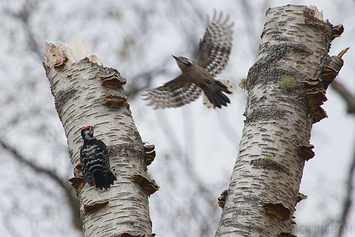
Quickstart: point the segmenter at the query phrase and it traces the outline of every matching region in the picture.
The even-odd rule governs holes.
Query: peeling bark
[[[115,70],[103,67],[99,58],[92,53],[87,43],[82,40],[77,40],[68,45],[60,42],[45,42],[46,55],[44,66],[49,80],[57,111],[64,128],[68,143],[71,161],[74,167],[80,162],[79,151],[83,143],[80,132],[81,128],[88,125],[95,126],[95,137],[105,142],[109,150],[111,167],[115,169],[117,174],[117,180],[109,190],[100,190],[85,183],[82,189],[77,192],[80,203],[80,210],[84,236],[118,236],[123,233],[127,232],[149,236],[152,234],[152,224],[149,216],[148,195],[140,186],[133,182],[132,175],[137,174],[143,174],[146,169],[144,157],[144,148],[139,134],[136,128],[127,103],[121,108],[112,108],[102,104],[105,96],[110,95],[125,96],[121,87],[115,89],[103,87],[99,75],[101,73],[112,72],[119,73]],[[89,206],[95,203],[106,203],[93,213],[89,214],[84,211],[84,205]],[[73,170],[77,174],[81,171]]]
[[[266,21],[261,37],[258,55],[255,64],[250,68],[247,80],[248,99],[245,114],[245,123],[239,148],[239,153],[232,174],[218,230],[215,236],[278,236],[282,233],[290,231],[293,215],[297,201],[305,161],[297,145],[309,143],[312,125],[315,121],[306,96],[307,89],[302,83],[306,78],[319,76],[327,59],[332,37],[332,24],[322,21],[315,11],[305,6],[288,5],[283,7],[271,8],[266,12]]]

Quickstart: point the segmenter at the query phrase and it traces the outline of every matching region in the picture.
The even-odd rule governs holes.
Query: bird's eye
[[[186,66],[191,66],[192,64],[192,62],[188,59],[184,57],[183,56],[182,61]]]

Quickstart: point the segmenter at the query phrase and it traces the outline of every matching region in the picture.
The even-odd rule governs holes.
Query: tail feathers
[[[210,102],[213,106],[218,108],[222,108],[222,104],[224,106],[227,106],[227,103],[231,103],[230,102],[229,98],[220,91],[215,92],[215,93],[208,96],[207,97]]]
[[[207,108],[211,108],[215,109],[216,107],[218,108],[222,108],[222,105],[227,107],[227,103],[231,103],[228,97],[222,92],[224,92],[228,94],[232,94],[232,86],[228,80],[215,80],[216,85],[217,85],[219,90],[215,90],[214,92],[210,93],[204,93],[203,96],[203,103]]]
[[[105,175],[101,172],[95,172],[94,175],[95,182],[96,188],[100,188],[102,190],[103,188],[107,189],[111,187],[109,186],[114,184],[114,180],[116,180],[116,178],[112,172],[110,171],[109,173]]]

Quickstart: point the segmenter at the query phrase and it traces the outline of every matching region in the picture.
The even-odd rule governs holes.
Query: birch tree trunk
[[[74,166],[80,163],[79,150],[83,143],[80,132],[82,127],[89,125],[95,126],[95,137],[105,142],[109,151],[111,166],[115,168],[117,175],[117,179],[109,190],[100,190],[86,183],[81,190],[77,192],[80,203],[81,218],[84,236],[142,236],[152,236],[152,224],[149,216],[148,195],[140,186],[133,182],[132,176],[136,174],[144,174],[146,167],[142,141],[133,121],[128,103],[124,103],[124,92],[121,87],[111,88],[102,86],[102,78],[119,79],[119,74],[116,70],[103,67],[99,58],[91,53],[90,47],[82,39],[68,44],[64,44],[60,42],[45,42],[45,61],[44,65],[54,98],[57,111],[64,128],[68,143],[71,161]],[[77,176],[81,172],[74,168],[74,172]],[[84,210],[84,206],[93,208],[93,210]],[[123,107],[113,107],[122,102]],[[97,206],[101,203],[103,207],[100,210]],[[106,101],[109,106],[103,105]]]
[[[290,231],[292,215],[295,210],[295,204],[304,197],[298,193],[305,161],[314,155],[309,143],[312,124],[327,116],[320,106],[325,100],[325,90],[329,84],[326,79],[326,65],[333,59],[328,56],[331,40],[342,33],[329,23],[322,21],[320,13],[305,6],[288,5],[283,7],[269,8],[266,13],[266,21],[261,37],[258,54],[255,64],[250,68],[246,83],[248,94],[247,106],[244,114],[246,118],[239,149],[239,153],[231,177],[228,192],[225,198],[224,206],[218,229],[215,236],[221,237],[230,236],[291,236]],[[312,101],[312,93],[320,94],[320,100]],[[341,55],[337,60],[341,63],[340,69],[342,65]]]

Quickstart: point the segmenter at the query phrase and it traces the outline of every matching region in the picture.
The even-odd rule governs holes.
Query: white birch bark
[[[80,162],[79,155],[80,148],[83,143],[80,132],[81,128],[88,125],[96,125],[94,136],[105,142],[109,150],[111,167],[115,168],[117,175],[117,179],[109,190],[100,190],[86,183],[78,193],[80,204],[81,217],[84,236],[118,236],[126,231],[135,234],[144,234],[148,237],[152,234],[148,203],[148,197],[141,187],[132,181],[132,174],[143,174],[146,168],[144,160],[142,141],[134,123],[128,104],[119,109],[112,108],[102,105],[104,95],[113,93],[124,96],[124,89],[111,89],[102,86],[98,74],[103,67],[97,56],[92,54],[89,45],[81,39],[68,45],[60,42],[45,42],[45,60],[44,64],[54,98],[57,111],[64,128],[67,139],[71,161],[74,166]],[[86,214],[83,209],[84,204],[89,204],[106,200],[110,201],[108,205],[93,214]],[[62,63],[66,64],[59,70],[55,70],[54,65]]]
[[[255,64],[250,68],[247,80],[248,99],[245,114],[244,128],[237,158],[231,177],[227,196],[218,229],[215,236],[221,237],[230,236],[256,236],[271,237],[280,236],[281,232],[290,231],[291,218],[279,219],[265,213],[263,204],[269,202],[281,202],[285,208],[290,210],[290,218],[295,210],[305,160],[301,156],[297,145],[309,142],[312,125],[312,118],[306,97],[306,89],[301,82],[308,77],[317,77],[326,61],[332,34],[331,25],[312,16],[303,16],[310,10],[305,6],[286,5],[287,6],[268,9],[258,54]],[[280,83],[285,80],[290,82],[290,87],[285,89]]]

